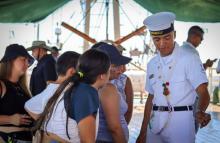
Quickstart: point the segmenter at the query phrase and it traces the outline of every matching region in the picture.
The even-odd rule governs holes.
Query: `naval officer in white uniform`
[[[195,134],[194,119],[192,110],[192,106],[196,97],[195,91],[199,96],[199,101],[196,114],[196,116],[201,128],[207,125],[211,118],[209,114],[205,112],[210,100],[210,97],[207,88],[208,82],[204,68],[198,56],[189,51],[179,47],[179,45],[174,41],[175,37],[174,24],[175,14],[168,12],[160,12],[148,17],[144,21],[144,23],[148,28],[154,43],[159,53],[147,64],[146,88],[145,88],[149,95],[145,106],[144,117],[140,133],[137,140],[137,143],[193,143],[195,142]]]

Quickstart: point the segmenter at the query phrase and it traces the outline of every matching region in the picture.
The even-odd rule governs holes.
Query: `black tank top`
[[[21,114],[29,114],[25,111],[24,106],[25,102],[30,99],[30,98],[21,87],[18,83],[14,83],[7,80],[2,80],[4,83],[6,87],[6,92],[4,96],[0,97],[0,115],[12,115],[16,113]],[[13,134],[17,134],[16,135],[17,140],[18,139],[25,140],[31,140],[31,132],[26,132],[26,131],[24,132],[18,132]],[[16,126],[14,125],[9,124],[7,125],[0,125],[1,126]],[[18,127],[30,127],[33,125],[24,126],[25,125],[21,126]]]

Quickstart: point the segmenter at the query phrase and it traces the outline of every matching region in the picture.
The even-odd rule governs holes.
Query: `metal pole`
[[[113,13],[114,17],[113,15],[114,23],[114,39],[116,40],[120,38],[120,22],[119,7],[119,1],[117,0],[113,0]]]
[[[109,11],[109,0],[106,0],[106,4],[105,2],[106,8],[106,40],[108,40],[108,19],[109,13],[108,15]]]
[[[39,38],[40,26],[38,22],[37,27],[37,40],[39,40]]]
[[[86,0],[86,6],[84,15],[86,15],[85,22],[85,28],[84,26],[85,30],[84,28],[85,34],[89,35],[90,27],[90,8],[91,0]],[[84,40],[84,51],[86,51],[89,47],[89,42],[86,40]]]

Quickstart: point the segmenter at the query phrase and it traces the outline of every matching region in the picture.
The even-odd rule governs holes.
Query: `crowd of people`
[[[48,47],[44,41],[33,41],[32,46],[28,48],[17,44],[12,44],[6,47],[5,53],[0,62],[0,142],[13,143],[56,143],[60,142],[81,143],[127,143],[129,140],[129,132],[128,125],[132,117],[133,107],[133,94],[132,83],[129,77],[124,74],[126,70],[126,66],[132,59],[122,55],[122,51],[119,46],[113,43],[99,42],[95,44],[88,50],[81,54],[71,51],[67,51],[60,55],[57,47]],[[175,14],[168,12],[160,12],[147,17],[144,21],[150,32],[151,37],[157,50],[157,54],[150,61],[147,65],[146,85],[145,89],[148,94],[144,112],[144,117],[138,138],[136,143],[194,143],[197,130],[207,125],[211,119],[211,115],[205,112],[211,99],[207,89],[208,81],[205,70],[213,65],[216,60],[208,60],[203,64],[196,49],[202,41],[204,32],[200,26],[192,26],[189,30],[187,40],[180,47],[175,41],[176,32],[174,28]],[[35,59],[38,63],[33,69],[30,80],[30,85],[27,85],[27,71],[29,66],[33,63]],[[27,52],[32,51],[32,56]]]

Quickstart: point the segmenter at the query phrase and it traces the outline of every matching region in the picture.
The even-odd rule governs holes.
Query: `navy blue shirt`
[[[72,94],[71,92],[71,103],[70,107],[71,107],[70,111],[71,111],[69,116],[73,119],[78,123],[84,118],[91,115],[95,115],[97,113],[99,105],[99,99],[98,92],[96,89],[89,85],[84,83],[80,83],[76,88],[76,90],[73,90]],[[64,102],[67,102],[65,99]]]
[[[31,76],[30,85],[30,89],[33,96],[38,94],[42,92],[46,87],[47,85],[47,81],[54,81],[58,78],[57,77],[55,66],[55,62],[54,58],[50,55],[45,55],[45,56],[41,58],[38,62],[37,66],[34,68]]]

